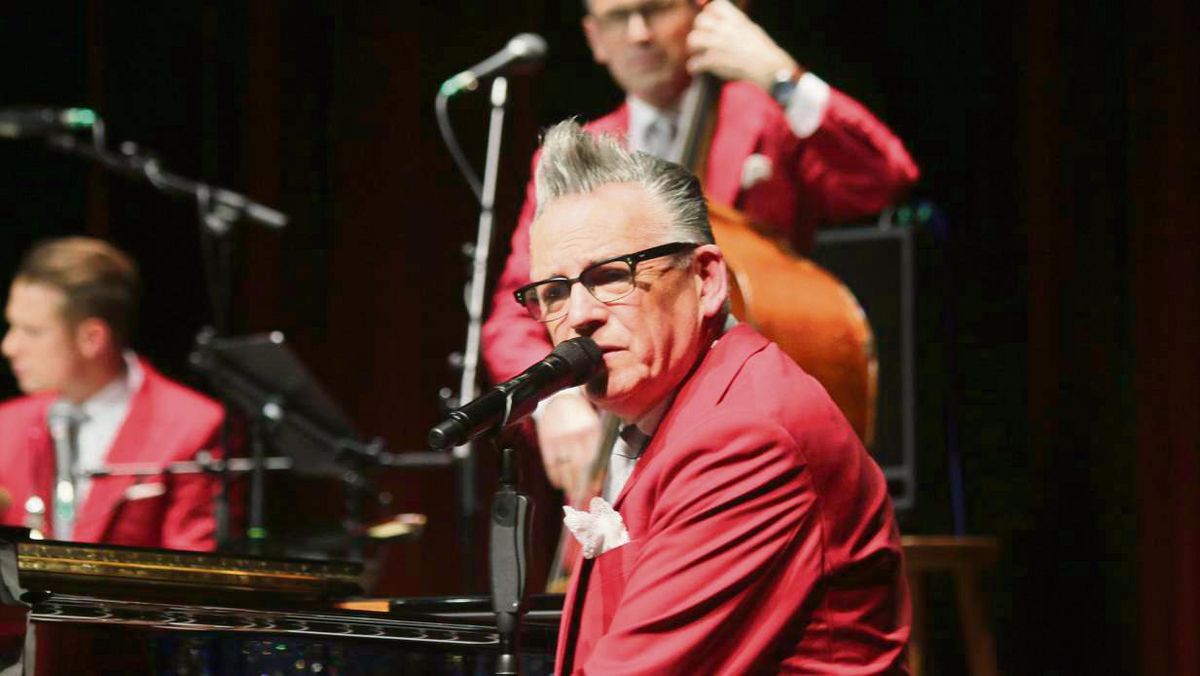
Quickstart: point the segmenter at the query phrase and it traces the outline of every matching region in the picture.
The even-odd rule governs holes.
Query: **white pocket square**
[[[589,504],[589,512],[584,512],[564,505],[564,524],[579,542],[585,558],[590,559],[619,547],[629,542],[630,538],[621,516],[610,504],[601,497],[593,497]]]
[[[740,187],[744,190],[770,179],[773,174],[773,161],[764,154],[755,153],[748,156],[743,164],[740,181]]]
[[[123,492],[123,498],[127,501],[131,501],[147,499],[157,497],[165,494],[166,490],[166,486],[164,483],[156,482],[154,483],[141,483],[130,486]]]

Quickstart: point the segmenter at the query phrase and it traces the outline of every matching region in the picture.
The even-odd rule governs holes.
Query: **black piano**
[[[313,674],[336,675],[379,674],[491,674],[499,642],[487,601],[483,597],[411,599],[365,603],[348,601],[358,595],[361,566],[355,563],[208,554],[31,540],[24,529],[0,528],[0,676],[23,674]],[[520,649],[522,674],[551,673],[561,597],[536,598],[522,625]]]

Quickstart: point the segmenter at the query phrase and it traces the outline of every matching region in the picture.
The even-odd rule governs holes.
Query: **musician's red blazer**
[[[556,661],[558,672],[603,674],[904,673],[911,614],[899,536],[883,476],[826,392],[773,344],[745,325],[738,325],[719,340],[681,390],[614,505],[624,519],[632,541],[577,567],[566,597]]]
[[[712,201],[739,208],[754,220],[775,230],[781,240],[790,241],[801,254],[810,250],[816,224],[842,222],[876,213],[901,198],[916,180],[920,172],[898,137],[859,103],[834,89],[822,123],[816,132],[805,140],[795,137],[780,106],[760,89],[747,83],[729,83],[723,86],[705,178],[705,192]],[[529,282],[529,228],[537,202],[532,179],[527,187],[526,200],[511,241],[511,252],[492,299],[492,312],[483,329],[483,354],[494,381],[507,380],[543,357],[551,348],[544,329],[513,301],[512,291]],[[625,135],[629,129],[629,110],[626,105],[588,125],[590,131]],[[768,178],[743,188],[743,171],[751,155],[758,155],[760,169],[764,159],[770,167]]]
[[[214,482],[208,477],[165,475],[151,478],[115,477],[95,478],[77,517],[73,541],[204,551],[214,549],[215,524],[212,506]],[[131,402],[128,415],[105,459],[108,464],[133,463],[159,465],[192,459],[198,450],[215,448],[224,411],[217,403],[161,375],[143,360],[144,383]],[[10,492],[12,503],[0,516],[0,524],[27,525],[24,505],[29,496],[40,496],[51,513],[55,466],[54,448],[45,419],[54,395],[25,396],[0,405],[0,487]],[[48,538],[53,539],[53,525],[48,515]]]

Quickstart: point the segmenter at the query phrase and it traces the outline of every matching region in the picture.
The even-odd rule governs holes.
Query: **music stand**
[[[294,459],[296,471],[309,476],[338,476],[344,468],[344,458],[360,456],[377,463],[380,450],[376,444],[363,444],[347,416],[319,384],[287,344],[281,331],[244,337],[224,338],[202,333],[190,360],[208,379],[214,388],[253,420],[264,421],[274,446]]]
[[[266,444],[293,459],[296,470],[305,475],[326,477],[337,476],[345,483],[347,516],[344,527],[352,533],[362,525],[362,514],[367,485],[363,473],[367,468],[381,464],[417,464],[389,462],[394,456],[383,451],[381,440],[363,443],[348,418],[286,344],[283,334],[279,332],[236,338],[220,338],[209,332],[201,332],[189,361],[202,373],[220,396],[243,411],[250,419],[252,458],[250,504],[247,534],[251,551],[260,551],[267,536],[264,513],[265,487],[263,465]],[[222,493],[228,501],[228,479],[223,477]],[[350,555],[359,555],[356,546]]]

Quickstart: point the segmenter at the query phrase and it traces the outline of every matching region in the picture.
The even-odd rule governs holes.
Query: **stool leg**
[[[908,649],[908,664],[911,676],[922,676],[925,658],[926,638],[926,603],[924,587],[924,572],[909,573],[908,579],[912,613],[910,639]]]
[[[994,676],[998,673],[995,654],[994,641],[987,618],[983,596],[980,590],[978,570],[959,568],[954,574],[957,595],[969,668],[973,676]]]

